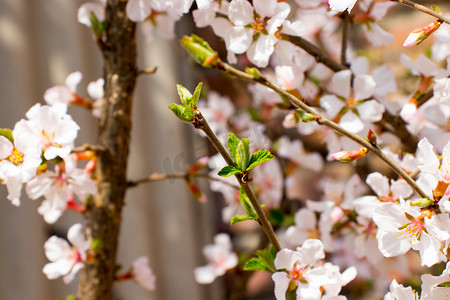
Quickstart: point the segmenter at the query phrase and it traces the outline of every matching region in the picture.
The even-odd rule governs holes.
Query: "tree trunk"
[[[127,179],[126,175],[131,123],[132,97],[136,79],[136,42],[135,37],[136,25],[128,19],[125,10],[127,0],[108,0],[106,10],[106,40],[103,51],[105,61],[104,70],[105,85],[104,90],[105,102],[98,125],[99,145],[104,147],[105,151],[99,153],[96,174],[96,178],[98,182],[98,193],[94,199],[92,207],[86,215],[87,219],[86,232],[88,239],[97,242],[100,246],[93,260],[86,263],[82,271],[77,295],[77,299],[98,299],[107,300],[112,299],[112,287],[116,265],[116,253],[121,220],[121,212],[124,201]]]

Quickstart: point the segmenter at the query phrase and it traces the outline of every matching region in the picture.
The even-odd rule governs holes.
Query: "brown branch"
[[[422,5],[421,5],[409,0],[389,0],[392,2],[396,2],[415,9],[419,11],[423,12],[436,18],[439,20],[448,24],[450,24],[450,19],[442,15],[437,13],[431,9],[428,8]]]
[[[334,122],[326,118],[318,113],[296,96],[281,88],[264,76],[255,77],[249,73],[243,72],[221,61],[213,67],[237,78],[261,84],[271,89],[287,99],[295,106],[316,117],[316,122],[319,124],[324,125],[345,136],[366,148],[372,152],[381,159],[395,172],[401,177],[423,198],[427,198],[428,197],[410,176],[377,147],[373,145],[358,135],[346,130]]]
[[[93,151],[97,153],[99,153],[105,151],[106,149],[105,147],[100,145],[96,145],[84,144],[84,145],[74,148],[73,148],[71,152],[74,153],[78,153],[86,151]]]
[[[276,235],[273,228],[255,195],[248,182],[243,180],[242,176],[235,175],[240,185],[249,198],[250,201],[258,216],[258,220],[262,227],[265,234],[276,251],[279,252],[281,248]],[[233,166],[234,164],[232,157],[230,155],[215,133],[212,130],[206,120],[202,115],[200,111],[196,110],[195,113],[195,119],[194,126],[199,129],[203,131],[207,136],[210,141],[216,149],[225,160],[229,166]]]
[[[209,180],[214,181],[220,182],[234,188],[239,189],[239,187],[221,179],[206,173],[198,173],[196,174],[182,173],[166,174],[158,173],[156,172],[147,177],[133,181],[128,181],[127,186],[131,188],[131,187],[135,187],[140,184],[151,182],[166,180],[171,179],[185,179],[189,177],[193,178],[197,177],[201,178],[205,178]]]
[[[297,46],[303,49],[308,53],[314,57],[316,61],[322,63],[333,71],[337,72],[348,69],[348,67],[337,62],[334,59],[327,55],[319,48],[310,42],[303,38],[298,36],[293,36],[284,34],[280,34],[282,39],[288,41]]]
[[[101,246],[97,249],[93,259],[85,262],[85,266],[81,271],[76,299],[103,300],[112,300],[112,286],[115,278],[117,245],[121,221],[121,215],[126,189],[126,175],[130,135],[132,98],[136,80],[136,23],[132,22],[127,18],[126,9],[127,1],[121,0],[108,0],[106,6],[106,15],[105,20],[107,25],[105,42],[106,46],[102,51],[104,59],[104,103],[98,123],[98,144],[105,150],[99,153],[95,175],[97,182],[98,191],[93,200],[93,204],[86,213],[86,235],[89,241],[97,241]]]

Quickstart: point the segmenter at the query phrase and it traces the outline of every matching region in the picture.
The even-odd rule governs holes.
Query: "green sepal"
[[[222,177],[226,177],[240,173],[242,173],[242,171],[238,169],[233,166],[226,166],[220,170],[218,174],[218,175]]]
[[[11,130],[9,129],[0,129],[0,136],[4,136],[6,138],[13,144],[14,144],[14,138]]]
[[[93,12],[90,12],[90,16],[89,14],[91,24],[91,28],[95,36],[101,38],[105,30],[106,24],[106,22],[100,22],[97,17]]]
[[[233,217],[232,218],[230,222],[231,225],[233,225],[239,222],[249,220],[254,220],[254,218],[250,216],[238,215],[237,215]]]
[[[237,147],[236,152],[236,159],[235,161],[238,167],[239,168],[243,171],[247,170],[248,165],[249,167],[250,159],[250,153],[249,140],[246,136],[246,138],[241,139]]]
[[[273,247],[274,246],[270,246],[270,249],[266,249],[258,250],[256,252],[257,258],[253,258],[248,261],[244,266],[244,270],[261,270],[273,273],[277,271],[275,267],[274,262],[276,256],[276,252]],[[259,269],[254,269],[257,268]]]
[[[194,120],[194,114],[191,108],[189,107],[185,107],[174,103],[170,105],[169,108],[178,118],[184,122],[192,123]]]
[[[249,165],[246,170],[247,171],[248,171],[265,162],[268,161],[272,160],[274,157],[269,151],[264,149],[260,149],[253,154],[250,159]]]
[[[240,202],[248,216],[249,216],[256,220],[258,219],[258,216],[246,193],[245,192],[241,187],[240,189]]]
[[[238,161],[237,160],[237,153],[236,155],[238,144],[239,146],[240,139],[236,137],[233,133],[230,132],[228,136],[227,145],[229,152],[234,162]]]

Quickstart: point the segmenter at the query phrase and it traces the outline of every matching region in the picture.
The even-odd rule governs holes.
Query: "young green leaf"
[[[191,105],[192,109],[196,109],[199,98],[200,97],[203,83],[201,82],[200,82],[195,89],[193,96],[192,94],[192,98]]]
[[[223,177],[227,177],[236,174],[241,173],[243,172],[239,170],[233,166],[226,166],[220,170],[218,174],[219,176]]]
[[[233,133],[230,132],[228,136],[227,144],[229,152],[232,158],[235,162],[237,161],[237,157],[236,152],[237,152],[237,148],[240,142],[240,139],[236,137]]]
[[[238,215],[237,215],[233,217],[232,218],[230,222],[231,225],[233,225],[239,222],[249,220],[254,220],[254,218],[250,216]]]
[[[248,216],[249,216],[256,220],[258,219],[258,216],[246,193],[245,192],[241,187],[240,189],[240,202]]]
[[[264,163],[264,162],[272,160],[274,157],[269,151],[264,149],[260,149],[251,156],[250,160],[249,165],[245,171],[248,171],[252,169],[258,165]]]
[[[12,132],[10,129],[0,129],[0,136],[4,136],[6,138],[14,144],[14,140]]]
[[[250,160],[250,153],[249,142],[248,138],[244,138],[242,139],[241,139],[237,147],[236,152],[236,161],[235,161],[239,169],[240,168],[244,172],[247,168],[249,164]]]
[[[187,108],[183,106],[176,104],[172,104],[169,106],[169,110],[170,108],[178,118],[184,122],[192,123],[194,120],[194,116],[193,112],[189,107]]]
[[[180,98],[182,104],[185,105],[189,105],[191,101],[192,95],[189,90],[182,86],[183,85],[177,84],[177,88],[178,94]]]
[[[276,256],[276,252],[273,247],[272,245],[269,249],[264,249],[256,251],[257,258],[253,258],[248,261],[244,266],[244,270],[260,270],[267,271],[273,273],[277,271],[274,265],[274,261]]]
[[[258,270],[270,272],[271,270],[265,265],[264,261],[260,258],[252,258],[246,262],[243,269],[246,271],[258,271]]]

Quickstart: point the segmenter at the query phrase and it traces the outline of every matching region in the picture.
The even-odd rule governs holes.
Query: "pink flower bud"
[[[408,47],[422,43],[426,38],[439,28],[442,23],[442,21],[438,20],[436,21],[431,23],[424,27],[413,30],[409,35],[405,41],[403,45],[404,47]]]
[[[336,160],[338,160],[342,162],[350,162],[365,156],[368,152],[368,149],[364,147],[361,148],[356,150],[348,151],[342,151],[331,154],[330,157]]]

